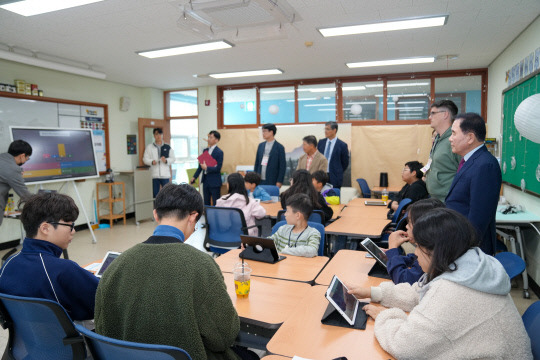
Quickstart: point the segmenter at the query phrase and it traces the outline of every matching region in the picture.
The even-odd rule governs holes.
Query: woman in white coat
[[[526,332],[520,316],[509,293],[510,281],[502,265],[494,258],[483,253],[479,248],[475,230],[465,217],[452,210],[441,208],[428,212],[415,221],[413,234],[417,247],[415,253],[425,274],[413,285],[406,283],[395,285],[390,282],[384,282],[379,287],[365,288],[350,286],[348,291],[358,298],[371,298],[372,303],[363,307],[367,314],[375,319],[375,335],[382,348],[398,359],[532,359],[530,340]]]

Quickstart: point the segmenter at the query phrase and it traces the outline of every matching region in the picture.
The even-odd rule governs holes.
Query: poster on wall
[[[97,160],[98,166],[98,171],[102,172],[106,171],[106,162],[105,134],[104,130],[93,130],[93,134],[94,144]]]
[[[133,155],[137,154],[137,148],[136,135],[127,135],[127,154],[129,155]]]

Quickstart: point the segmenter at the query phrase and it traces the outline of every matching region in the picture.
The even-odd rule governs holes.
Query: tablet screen
[[[353,325],[355,319],[359,301],[352,295],[347,293],[347,289],[335,275],[327,291],[326,296],[329,301],[342,315],[349,324]]]
[[[386,267],[388,258],[386,254],[371,240],[371,239],[367,238],[361,242],[361,245],[378,261],[383,265]]]
[[[114,252],[108,252],[105,257],[101,264],[100,268],[98,270],[95,275],[98,277],[101,277],[110,264],[120,255],[120,253]]]

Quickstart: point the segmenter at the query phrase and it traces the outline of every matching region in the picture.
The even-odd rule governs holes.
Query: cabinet
[[[125,194],[125,182],[113,182],[111,183],[101,182],[96,184],[96,196],[98,203],[97,209],[98,215],[98,219],[101,220],[102,219],[109,220],[111,228],[113,225],[113,220],[118,219],[123,219],[124,225],[126,225],[126,217]],[[115,202],[122,202],[123,207],[121,208],[123,209],[121,214],[114,214],[113,207]],[[101,215],[100,207],[103,203],[107,204],[109,212],[107,214]],[[100,188],[107,188],[107,197],[100,198]],[[121,197],[115,197],[115,190],[121,186],[122,191],[121,192]]]

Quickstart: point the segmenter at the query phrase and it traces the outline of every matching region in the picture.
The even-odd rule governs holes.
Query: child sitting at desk
[[[246,188],[248,192],[248,196],[252,194],[253,199],[258,199],[262,201],[271,201],[272,199],[266,190],[259,186],[261,181],[261,177],[258,173],[251,171],[246,173],[244,179]]]
[[[397,359],[532,359],[531,344],[522,320],[510,295],[510,280],[499,260],[485,254],[478,246],[477,231],[464,216],[455,211],[443,207],[432,210],[415,220],[413,233],[417,247],[415,252],[422,269],[425,273],[419,281],[412,285],[405,283],[395,285],[389,282],[383,282],[377,287],[367,288],[349,285],[349,293],[360,299],[371,298],[372,303],[364,306],[363,310],[375,320],[374,333],[382,348]]]
[[[329,183],[329,179],[328,175],[325,171],[319,170],[312,174],[312,182],[314,187],[316,191],[320,193],[328,204],[339,205],[339,196],[333,188],[332,184]]]
[[[285,217],[287,224],[280,227],[274,234],[269,237],[274,240],[277,249],[280,253],[298,256],[311,257],[317,256],[321,237],[319,231],[312,227],[308,226],[307,220],[313,210],[311,199],[305,194],[294,194],[287,199]]]
[[[266,214],[265,208],[261,206],[259,202],[249,198],[246,190],[243,176],[238,173],[232,173],[227,177],[228,193],[217,200],[216,206],[220,207],[239,208],[244,214],[244,216],[248,230],[249,235],[254,236],[258,236],[258,230],[255,226],[255,219],[263,218]]]
[[[413,254],[401,255],[399,250],[401,245],[408,241],[414,245],[413,232],[413,225],[415,220],[431,210],[444,207],[444,204],[439,200],[435,198],[431,198],[418,201],[409,208],[407,218],[407,231],[397,230],[390,234],[386,254],[388,258],[387,265],[387,270],[394,283],[397,284],[406,282],[412,285],[419,280],[424,273],[419,264],[416,255]]]

